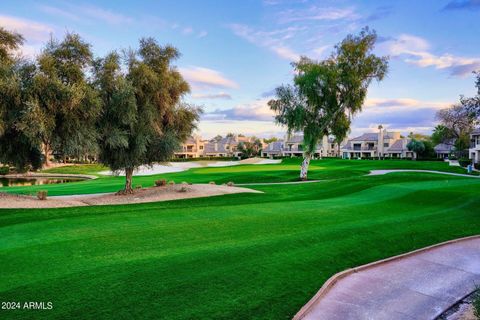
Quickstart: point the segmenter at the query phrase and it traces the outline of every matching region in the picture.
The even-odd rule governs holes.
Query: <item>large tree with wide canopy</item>
[[[287,126],[288,132],[303,131],[304,137],[304,160],[301,167],[300,178],[303,180],[307,179],[308,166],[318,144],[325,135],[335,135],[337,140],[343,140],[349,130],[352,117],[361,110],[367,95],[368,88],[373,80],[379,81],[383,79],[388,69],[387,57],[380,57],[372,53],[377,39],[376,33],[366,28],[357,35],[349,35],[340,43],[336,46],[334,51],[328,59],[321,61],[316,61],[303,57],[293,65],[295,73],[293,85],[284,85],[276,88],[276,99],[269,101],[269,106],[276,114],[275,119],[277,123]]]
[[[189,85],[182,77],[178,70],[172,65],[173,61],[179,57],[179,52],[171,46],[160,46],[152,37],[140,40],[139,50],[126,52],[126,65],[122,65],[120,56],[114,52],[99,60],[95,64],[95,76],[97,89],[101,92],[102,108],[102,114],[99,120],[99,137],[100,161],[107,165],[114,171],[124,171],[126,176],[126,184],[122,193],[133,193],[132,178],[134,170],[140,166],[168,160],[195,128],[202,109],[184,103],[182,98],[189,90]]]

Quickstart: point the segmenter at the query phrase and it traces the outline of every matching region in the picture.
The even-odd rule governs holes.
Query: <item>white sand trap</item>
[[[250,158],[239,161],[242,164],[258,164],[256,165],[263,164],[277,164],[282,162],[281,158],[277,160],[254,157],[255,158]]]
[[[471,175],[467,174],[463,174],[447,172],[438,171],[430,170],[425,170],[405,169],[394,169],[390,170],[371,170],[369,174],[367,176],[383,175],[391,173],[402,172],[412,172],[427,173],[431,173],[447,175],[463,177],[480,178],[480,176]]]
[[[259,191],[248,188],[221,185],[199,184],[185,186],[187,192],[179,192],[183,185],[179,185],[160,187],[154,187],[146,189],[136,190],[134,194],[130,195],[116,195],[112,193],[104,194],[79,195],[50,197],[46,200],[41,201],[34,197],[0,193],[0,208],[53,208],[98,205],[111,205],[141,203],[154,202],[183,199],[214,196],[238,193],[263,193]]]
[[[134,171],[134,176],[142,176],[159,174],[180,172],[185,171],[192,168],[207,167],[221,167],[234,166],[244,164],[254,164],[258,165],[265,164],[276,164],[281,163],[281,160],[277,160],[258,158],[250,158],[245,160],[237,161],[199,161],[177,162],[170,162],[162,164],[156,164],[150,167],[148,166],[142,166],[138,169]],[[114,175],[125,176],[124,172],[115,173],[108,170],[99,172],[99,174],[104,175]]]
[[[219,162],[215,162],[209,163],[206,165],[209,167],[222,167],[233,166],[243,164],[239,161],[217,161]]]
[[[172,173],[185,171],[191,168],[203,167],[202,163],[190,162],[170,162],[163,164],[155,164],[151,167],[147,166],[142,166],[134,171],[134,176],[142,176],[167,173]],[[99,174],[104,175],[114,175],[125,176],[125,172],[120,172],[117,174],[108,170],[106,171],[99,172]]]

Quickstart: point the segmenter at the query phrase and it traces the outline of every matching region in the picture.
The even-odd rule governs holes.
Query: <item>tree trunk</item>
[[[124,191],[125,194],[133,194],[132,182],[133,172],[133,168],[127,168],[125,169],[126,177],[126,181]]]
[[[311,154],[309,153],[305,153],[304,159],[301,166],[300,179],[305,181],[307,178],[308,169],[311,158]]]
[[[50,165],[49,155],[50,151],[50,146],[48,144],[44,144],[43,148],[44,154],[44,165],[45,167],[49,167]]]

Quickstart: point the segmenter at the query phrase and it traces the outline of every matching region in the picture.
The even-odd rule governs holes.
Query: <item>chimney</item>
[[[381,157],[383,156],[384,152],[384,134],[386,131],[387,130],[382,130],[383,128],[382,124],[378,126],[379,131],[378,138],[377,146],[378,156]]]

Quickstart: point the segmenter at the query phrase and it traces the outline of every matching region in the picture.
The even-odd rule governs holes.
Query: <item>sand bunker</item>
[[[209,167],[220,167],[233,166],[245,164],[252,164],[256,165],[269,164],[276,164],[281,163],[281,160],[266,159],[260,158],[251,158],[238,161],[199,161],[177,162],[171,162],[163,164],[156,164],[152,166],[142,166],[138,169],[134,171],[134,176],[141,176],[159,174],[180,172],[185,171],[192,168]],[[99,174],[104,175],[114,175],[116,174],[108,170],[106,171],[99,172]],[[124,171],[117,174],[123,176],[125,175]]]
[[[238,193],[262,193],[259,191],[247,188],[221,185],[199,184],[185,186],[179,185],[160,187],[154,187],[146,189],[136,190],[134,194],[118,196],[114,194],[100,194],[84,195],[64,196],[50,197],[46,200],[41,201],[35,197],[0,193],[0,208],[55,208],[80,206],[103,205],[127,204],[153,202],[192,198],[213,196]],[[180,192],[183,186],[186,188],[186,192]]]

